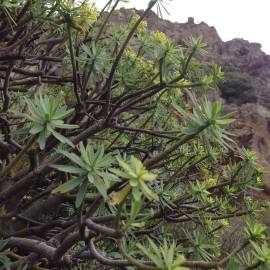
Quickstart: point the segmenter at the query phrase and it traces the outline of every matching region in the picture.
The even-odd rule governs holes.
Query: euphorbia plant
[[[240,270],[262,268],[269,264],[268,231],[263,225],[248,223],[242,237],[235,246],[224,249],[222,236],[227,235],[232,219],[241,219],[246,215],[255,220],[267,204],[252,201],[251,191],[261,187],[263,172],[252,151],[237,148],[228,130],[228,126],[233,120],[232,114],[223,114],[221,101],[210,102],[206,92],[217,88],[224,74],[220,66],[202,63],[208,47],[201,37],[191,37],[183,41],[181,46],[160,31],[149,32],[146,20],[148,12],[157,5],[159,14],[167,1],[158,0],[150,1],[145,12],[126,12],[122,17],[116,9],[119,3],[126,1],[108,0],[103,10],[98,11],[91,1],[55,0],[33,1],[22,0],[11,5],[6,1],[0,1],[0,30],[1,34],[0,63],[1,93],[0,132],[0,239],[1,253],[0,264],[15,269],[24,262],[34,269],[136,269],[154,270],[213,269]]]

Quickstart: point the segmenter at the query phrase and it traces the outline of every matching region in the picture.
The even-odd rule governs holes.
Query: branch
[[[80,241],[83,240],[79,232],[75,232],[70,234],[69,234],[61,244],[55,251],[53,258],[53,261],[56,262],[60,261],[64,254],[74,245]]]
[[[16,237],[10,237],[8,241],[8,245],[12,247],[18,248],[24,250],[37,253],[43,257],[47,258],[51,260],[52,260],[55,250],[55,248],[47,245],[45,242],[40,241],[32,239]]]
[[[82,103],[80,98],[78,85],[77,74],[76,63],[74,51],[72,42],[71,29],[71,28],[68,22],[67,23],[67,29],[69,45],[70,55],[72,65],[73,75],[74,92],[77,100],[78,105],[82,106]]]
[[[6,112],[8,110],[9,106],[9,100],[8,91],[10,80],[10,76],[12,72],[14,64],[13,61],[11,61],[8,68],[6,72],[6,76],[4,84],[2,91],[3,95],[3,105],[2,112]]]
[[[140,24],[148,13],[153,7],[157,2],[157,0],[154,0],[150,2],[147,8],[144,12],[140,17],[133,27],[129,33],[120,50],[117,56],[116,57],[111,69],[110,73],[105,85],[104,89],[107,93],[107,113],[108,115],[109,111],[111,100],[112,83],[115,72],[117,67],[130,40],[134,34]]]
[[[109,266],[125,267],[132,266],[132,264],[126,260],[114,260],[106,257],[97,250],[94,243],[94,239],[90,239],[89,245],[89,249],[91,253],[102,265]]]
[[[121,238],[123,236],[123,232],[120,232],[115,230],[98,224],[94,222],[90,219],[86,219],[85,221],[85,225],[90,229],[98,233],[104,234],[104,235],[117,238]]]
[[[151,167],[164,159],[170,154],[182,145],[189,141],[195,137],[202,131],[208,127],[208,125],[201,127],[196,133],[188,135],[186,135],[176,143],[172,146],[158,155],[149,160],[145,162],[145,166],[148,168],[152,168]]]
[[[179,137],[166,135],[161,131],[155,131],[143,129],[127,127],[118,126],[114,126],[111,128],[115,129],[125,131],[135,132],[148,134],[154,136],[164,138],[175,140],[179,139]]]

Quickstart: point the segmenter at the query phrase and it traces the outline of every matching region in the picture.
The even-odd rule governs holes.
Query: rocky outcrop
[[[226,80],[224,84],[220,86],[220,95],[224,102],[227,111],[236,111],[237,120],[232,127],[237,139],[243,146],[251,148],[257,152],[260,163],[267,169],[266,182],[270,189],[270,89],[270,56],[262,52],[260,43],[252,43],[246,40],[237,38],[227,42],[223,42],[214,27],[210,26],[203,22],[196,24],[193,18],[188,18],[187,23],[174,23],[167,20],[161,20],[154,12],[150,12],[146,19],[150,30],[158,30],[165,33],[174,40],[177,44],[182,45],[185,39],[190,36],[201,36],[208,44],[208,50],[209,54],[202,59],[207,63],[218,63],[224,69],[226,76]],[[119,23],[124,22],[129,16],[130,10],[121,9],[121,15],[114,19]]]

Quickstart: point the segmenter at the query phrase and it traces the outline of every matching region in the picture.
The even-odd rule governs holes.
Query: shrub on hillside
[[[164,4],[162,0],[151,0],[142,16],[132,13],[121,29],[109,24],[119,1],[110,0],[101,12],[86,1],[63,0],[21,1],[0,1],[0,57],[1,99],[0,128],[0,165],[0,257],[1,269],[141,269],[183,270],[188,269],[252,269],[269,267],[270,251],[267,245],[267,228],[255,222],[257,212],[262,211],[265,206],[251,200],[251,191],[261,186],[262,171],[253,152],[245,149],[238,149],[225,128],[234,120],[231,114],[223,114],[221,101],[210,103],[206,96],[207,90],[215,88],[223,79],[223,73],[217,65],[207,68],[195,58],[200,54],[205,54],[206,44],[199,38],[192,37],[185,41],[185,46],[179,47],[163,33],[148,31],[144,17],[156,5],[160,12]],[[229,229],[231,218],[249,216],[245,229],[245,237],[224,255],[221,245],[221,236]],[[241,253],[247,246],[251,247],[246,255]]]
[[[233,102],[239,104],[241,104],[256,100],[256,97],[254,93],[254,90],[251,77],[247,74],[235,72],[227,72],[224,79],[224,82],[219,85],[221,91],[222,97],[226,99],[229,102]]]

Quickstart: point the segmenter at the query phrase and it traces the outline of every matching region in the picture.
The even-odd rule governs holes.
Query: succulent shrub
[[[215,90],[224,80],[224,73],[218,65],[205,65],[201,60],[207,53],[207,43],[200,37],[190,37],[179,46],[163,32],[149,31],[146,20],[149,11],[156,7],[159,15],[166,7],[166,1],[158,0],[149,1],[145,11],[140,13],[124,11],[124,16],[116,9],[120,3],[126,1],[108,0],[103,10],[97,10],[92,1],[54,0],[22,1],[0,1],[0,30],[1,34],[0,63],[1,86],[0,141],[0,238],[0,268],[13,269],[31,267],[35,269],[142,269],[151,270],[222,269],[230,270],[265,269],[269,264],[268,228],[255,221],[270,204],[252,200],[252,192],[262,187],[263,172],[253,152],[247,149],[239,149],[227,127],[234,121],[232,113],[223,114],[221,101],[210,102],[206,93]],[[236,217],[245,219],[242,240],[225,253],[222,247],[222,237],[230,230],[231,222]],[[120,26],[114,22],[121,20]]]

